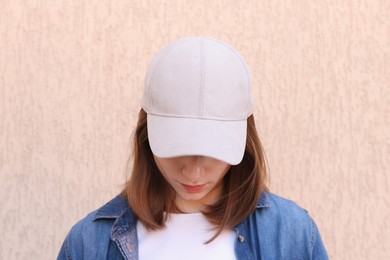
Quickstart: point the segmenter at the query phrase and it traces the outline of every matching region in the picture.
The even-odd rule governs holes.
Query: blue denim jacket
[[[236,234],[235,250],[236,258],[240,260],[249,259],[281,260],[286,259],[292,260],[299,259],[328,259],[326,252],[316,225],[306,211],[298,206],[294,202],[282,198],[271,193],[263,193],[254,212],[235,228]],[[129,208],[126,200],[121,197],[117,196],[101,208],[89,214],[72,228],[65,240],[59,253],[58,259],[138,259],[138,248],[136,218],[131,208]]]

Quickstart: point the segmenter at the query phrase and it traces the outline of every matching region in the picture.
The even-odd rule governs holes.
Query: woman
[[[248,68],[241,56],[232,48],[224,43],[207,37],[190,37],[172,43],[158,53],[148,67],[142,104],[134,137],[132,175],[123,192],[98,210],[91,213],[72,228],[59,253],[59,259],[244,259],[328,259],[317,227],[306,211],[290,201],[269,193],[265,183],[267,177],[263,150],[255,127],[250,76]]]

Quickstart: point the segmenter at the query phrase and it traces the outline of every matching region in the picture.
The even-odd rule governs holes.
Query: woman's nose
[[[202,166],[201,159],[202,156],[189,156],[188,160],[185,160],[182,170],[183,175],[192,183],[196,183],[202,176],[204,171],[204,167]]]

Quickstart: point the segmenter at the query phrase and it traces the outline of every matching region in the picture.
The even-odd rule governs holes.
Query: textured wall
[[[66,234],[75,222],[119,192],[125,179],[125,166],[130,138],[139,104],[146,67],[153,54],[164,45],[178,38],[191,35],[208,35],[228,42],[240,51],[252,69],[254,90],[257,106],[255,116],[268,157],[272,191],[294,200],[307,209],[316,220],[331,259],[390,259],[390,197],[388,193],[390,181],[390,1],[384,0],[317,0],[179,1],[84,1],[0,0],[0,231],[0,259],[54,259]]]

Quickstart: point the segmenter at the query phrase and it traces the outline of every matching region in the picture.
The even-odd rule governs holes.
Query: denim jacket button
[[[238,235],[238,239],[241,243],[244,242],[244,236],[240,234]]]

